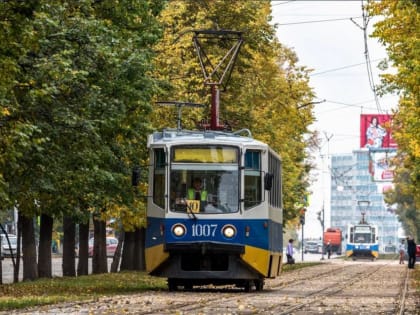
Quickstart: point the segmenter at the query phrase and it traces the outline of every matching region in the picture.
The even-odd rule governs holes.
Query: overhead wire
[[[382,113],[384,112],[381,107],[379,100],[378,94],[376,88],[373,77],[373,74],[369,52],[368,43],[368,33],[367,35],[368,24],[370,20],[369,16],[366,13],[366,9],[364,5],[364,0],[361,0],[362,14],[363,21],[363,26],[361,26],[351,18],[350,19],[351,21],[363,31],[364,45],[364,52],[367,71],[370,87],[374,95],[376,105],[378,113]]]
[[[294,25],[316,23],[330,22],[344,20],[350,20],[363,31],[364,45],[364,50],[365,62],[367,70],[368,78],[370,87],[373,93],[376,106],[376,110],[380,113],[385,112],[382,110],[374,80],[372,68],[372,61],[370,58],[368,44],[368,35],[367,31],[368,29],[369,17],[366,13],[366,9],[364,5],[364,0],[361,0],[362,10],[362,16],[331,19],[316,20],[308,21],[285,23],[280,23],[276,25],[281,26]],[[328,70],[316,73],[311,74],[310,77],[327,73],[361,65],[361,63]],[[360,26],[355,20],[355,19],[363,18],[362,19],[363,26]],[[287,1],[271,5],[274,6],[288,3],[294,1]],[[380,59],[376,59],[373,61],[377,61]]]
[[[272,6],[274,6],[283,5],[291,2],[295,2],[297,0],[290,0],[288,1],[284,1],[272,4]],[[272,0],[272,2],[277,2],[276,0]]]
[[[305,21],[299,22],[281,23],[276,24],[276,25],[281,26],[293,25],[306,24],[316,23],[331,22],[337,21],[348,20],[349,18],[347,17],[345,18],[328,19],[318,20]],[[354,19],[363,18],[359,16],[357,17],[352,17],[349,19]]]
[[[336,111],[344,109],[342,108],[353,107],[360,108],[362,112],[363,109],[377,109],[373,107],[368,107],[364,105],[360,105],[362,104],[366,104],[366,102],[363,102],[355,104],[344,103],[342,102],[330,100],[326,99],[325,101],[328,103],[336,104],[338,105],[342,105],[342,106],[332,109],[325,110],[321,112],[319,112],[319,114],[331,112]]]
[[[315,72],[309,75],[311,77],[319,75],[322,75],[328,73],[333,72],[350,68],[355,67],[366,64],[365,60],[364,62],[350,65],[340,67],[326,70],[325,71]],[[373,62],[381,60],[382,59],[374,59]]]

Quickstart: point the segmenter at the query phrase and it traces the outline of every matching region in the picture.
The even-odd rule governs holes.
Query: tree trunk
[[[19,213],[21,223],[22,231],[22,244],[23,266],[23,281],[30,280],[34,280],[38,278],[38,273],[36,251],[35,235],[34,222],[33,218],[28,218],[20,214]]]
[[[143,227],[141,228],[137,228],[135,231],[135,235],[134,256],[134,270],[143,271],[145,270],[145,257],[144,253],[145,235],[145,228]]]
[[[88,275],[88,251],[89,229],[89,223],[85,223],[83,224],[79,224],[79,237],[78,256],[77,276],[84,275]]]
[[[135,232],[125,232],[123,247],[122,259],[121,263],[120,270],[134,270],[134,254],[133,256],[135,246],[134,245],[134,238]]]
[[[118,272],[118,268],[120,263],[121,257],[122,248],[124,240],[124,236],[125,234],[123,230],[119,233],[118,240],[118,244],[116,250],[114,254],[113,260],[111,266],[111,272],[114,273]]]
[[[38,253],[38,277],[52,278],[52,259],[51,261],[52,240],[53,218],[50,216],[42,213],[40,223],[40,231]]]
[[[98,220],[97,218],[93,217],[94,231],[94,241],[92,261],[92,274],[107,273],[108,271],[107,261],[106,244],[106,222]]]
[[[72,218],[68,217],[64,217],[63,220],[63,260],[62,264],[63,270],[63,276],[69,276],[73,277],[76,276],[75,267],[75,237],[76,233],[75,228],[75,224]]]

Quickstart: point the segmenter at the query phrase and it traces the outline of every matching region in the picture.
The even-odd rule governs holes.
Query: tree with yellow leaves
[[[398,109],[395,113],[393,135],[398,145],[398,156],[396,160],[395,189],[387,194],[387,202],[391,204],[398,204],[397,212],[407,232],[416,236],[420,240],[420,63],[419,59],[420,53],[420,5],[418,1],[410,1],[388,0],[389,1],[370,2],[368,9],[371,14],[385,17],[380,21],[376,23],[373,35],[379,39],[385,46],[391,63],[396,72],[385,74],[382,78],[382,92],[395,92],[400,96]]]
[[[195,122],[204,119],[209,119],[210,88],[204,84],[204,80],[192,41],[193,30],[229,30],[241,32],[244,40],[227,88],[221,91],[220,102],[220,116],[222,121],[227,120],[234,130],[245,128],[250,129],[254,137],[269,144],[282,156],[284,173],[284,217],[286,221],[298,218],[298,209],[295,204],[300,204],[309,184],[309,172],[311,168],[307,151],[309,141],[314,135],[309,132],[308,127],[314,120],[311,110],[312,105],[300,106],[311,103],[313,94],[309,86],[308,70],[297,66],[297,57],[291,50],[281,45],[276,38],[274,26],[270,24],[271,5],[269,1],[211,1],[207,0],[193,1],[170,1],[161,15],[161,21],[164,27],[164,38],[158,46],[159,54],[156,59],[156,68],[160,79],[166,79],[169,84],[162,87],[158,101],[167,100],[200,103],[208,106],[204,109],[184,109],[182,113],[182,125],[186,128],[195,128]],[[176,126],[176,112],[169,107],[155,107],[153,124],[158,128]],[[222,56],[225,47],[222,45],[206,51],[210,59],[217,60],[217,56]]]

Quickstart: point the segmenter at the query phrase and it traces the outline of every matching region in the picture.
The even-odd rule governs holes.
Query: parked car
[[[321,253],[322,251],[322,243],[318,241],[306,241],[304,248],[304,253]]]
[[[15,258],[17,254],[17,239],[16,235],[10,234],[8,234],[8,238],[10,242],[10,247],[5,234],[0,234],[1,240],[1,258],[8,257],[12,257],[12,253]]]
[[[389,245],[385,245],[384,249],[384,253],[396,253],[397,251],[397,249],[395,245],[393,245],[387,244]]]
[[[108,257],[112,257],[114,254],[116,250],[118,243],[118,239],[113,237],[106,237],[106,249],[107,255]],[[90,238],[92,239],[89,239],[88,252],[89,257],[93,256],[93,250],[94,242],[94,238]]]

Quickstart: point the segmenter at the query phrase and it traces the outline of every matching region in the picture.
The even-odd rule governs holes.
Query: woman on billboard
[[[372,117],[369,127],[366,130],[366,136],[367,140],[366,145],[367,148],[381,148],[383,143],[383,138],[384,138],[386,134],[386,130],[379,123],[377,117]]]

